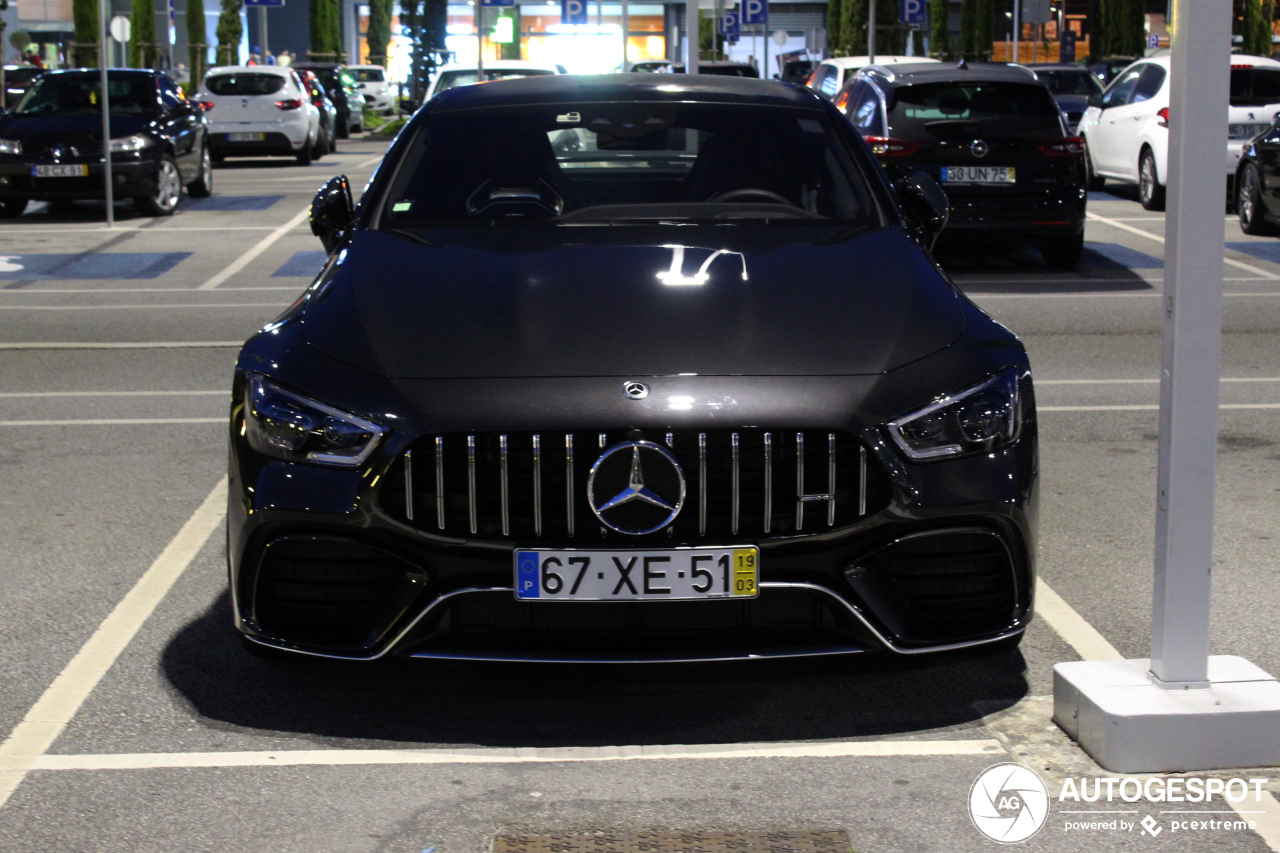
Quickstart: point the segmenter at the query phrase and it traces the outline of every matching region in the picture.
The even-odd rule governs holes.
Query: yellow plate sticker
[[[757,594],[758,563],[758,552],[754,547],[745,549],[734,549],[733,554],[733,581],[732,596],[753,596]]]

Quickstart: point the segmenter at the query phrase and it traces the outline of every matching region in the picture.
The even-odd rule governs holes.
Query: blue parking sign
[[[481,5],[485,7],[507,7],[515,5],[515,0],[481,0]]]
[[[562,23],[567,24],[580,25],[584,25],[588,23],[588,14],[586,0],[561,0],[562,14]]]
[[[719,17],[718,31],[721,35],[725,36],[732,40],[736,40],[740,34],[739,19],[737,12],[730,11],[723,14]]]
[[[768,0],[742,0],[741,24],[748,26],[765,25],[768,21]]]
[[[916,26],[923,26],[926,22],[926,4],[925,0],[900,0],[900,22],[904,24]]]

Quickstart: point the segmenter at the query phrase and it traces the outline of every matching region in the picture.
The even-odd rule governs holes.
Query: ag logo
[[[1009,844],[1022,842],[1034,836],[1044,825],[1048,816],[1049,802],[1047,787],[1039,775],[1029,768],[1017,763],[1002,763],[989,768],[979,775],[971,788],[969,800],[969,813],[976,828],[987,837],[996,842]]]

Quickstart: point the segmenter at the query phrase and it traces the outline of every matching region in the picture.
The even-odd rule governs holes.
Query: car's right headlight
[[[993,451],[1011,444],[1017,440],[1021,431],[1022,419],[1018,369],[1010,368],[964,391],[938,399],[930,405],[888,424],[887,429],[896,444],[911,458],[917,460],[932,460]]]
[[[253,449],[265,455],[288,461],[317,463],[355,468],[369,457],[386,431],[382,426],[293,392],[257,374],[251,374],[246,384],[244,435]]]
[[[0,154],[19,155],[22,153],[22,146],[20,140],[12,139],[0,138]]]

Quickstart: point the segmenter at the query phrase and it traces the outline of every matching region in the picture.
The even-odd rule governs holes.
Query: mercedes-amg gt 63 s
[[[250,647],[356,659],[401,655],[431,658],[580,661],[700,660],[881,651],[896,654],[1017,645],[1031,617],[1036,544],[1037,436],[1032,383],[1024,345],[962,295],[932,260],[929,247],[947,221],[947,198],[927,176],[906,176],[894,187],[852,126],[820,96],[772,81],[642,75],[535,77],[453,89],[430,101],[401,132],[357,206],[345,178],[334,178],[316,195],[310,223],[330,253],[326,267],[292,308],[245,343],[235,373],[230,425],[229,565],[236,624]]]

